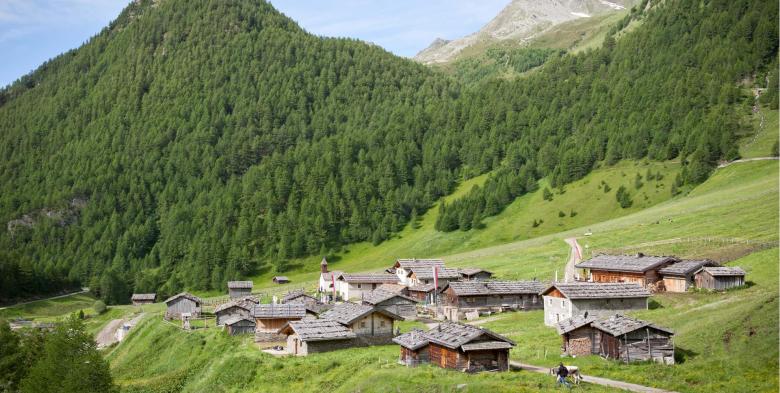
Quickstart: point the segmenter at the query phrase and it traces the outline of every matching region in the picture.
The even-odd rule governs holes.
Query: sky
[[[458,38],[476,31],[495,16],[511,0],[270,0],[273,5],[314,35],[357,38],[377,44],[398,55],[410,57],[426,47],[436,38]],[[42,63],[68,50],[80,46],[118,16],[130,0],[0,0],[0,87],[9,84],[38,67]]]

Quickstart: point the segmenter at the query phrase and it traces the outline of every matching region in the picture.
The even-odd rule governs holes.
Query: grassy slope
[[[780,137],[780,124],[778,120],[778,110],[770,110],[763,106],[760,113],[756,114],[752,114],[750,120],[753,124],[756,133],[745,138],[744,142],[740,149],[740,156],[744,158],[763,157],[770,156],[772,146]],[[760,127],[761,114],[764,116],[764,126]]]

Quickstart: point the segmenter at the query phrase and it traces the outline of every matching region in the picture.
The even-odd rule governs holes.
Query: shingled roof
[[[426,267],[418,268],[410,268],[411,272],[415,275],[417,279],[434,279],[434,274],[433,269],[430,265]],[[451,268],[439,267],[438,270],[438,279],[457,279],[461,277],[459,270]]]
[[[335,279],[337,279],[345,272],[336,270],[336,271],[321,273],[321,277],[327,282],[331,282],[334,278],[335,275]]]
[[[376,288],[378,290],[382,290],[393,293],[402,293],[406,290],[406,286],[400,284],[394,283],[384,283],[382,284]]]
[[[166,304],[175,300],[179,298],[185,298],[193,301],[201,305],[202,301],[199,297],[198,297],[186,292],[182,292],[182,293],[177,294],[170,297],[164,301]]]
[[[342,280],[349,283],[398,283],[398,277],[394,275],[386,274],[352,274],[344,273],[337,279]]]
[[[393,338],[393,342],[394,342],[410,350],[416,350],[428,344],[429,342],[425,332],[419,329],[413,329],[408,332]]]
[[[303,318],[306,314],[306,309],[303,303],[290,303],[288,304],[263,304],[255,305],[252,310],[252,316],[259,319],[286,319]]]
[[[298,335],[301,341],[317,341],[346,340],[355,338],[356,334],[338,322],[328,319],[308,319],[310,320],[292,321],[285,325],[280,331],[287,334],[294,333]]]
[[[373,312],[381,313],[395,320],[402,320],[403,318],[385,310],[369,305],[360,304],[349,302],[344,302],[337,305],[322,314],[321,317],[324,318],[331,319],[345,325],[348,325],[361,318]]]
[[[149,300],[153,301],[157,298],[155,293],[137,294],[133,293],[135,294],[132,294],[131,299],[133,301],[140,301]]]
[[[287,303],[293,301],[305,301],[305,299],[315,301],[319,300],[310,295],[306,294],[304,290],[294,290],[296,291],[291,291],[284,295],[282,299],[282,303]]]
[[[637,272],[642,273],[650,270],[669,262],[677,261],[674,257],[662,256],[647,256],[640,253],[635,255],[597,255],[590,259],[574,266],[577,268],[585,268],[589,269],[625,272]]]
[[[582,316],[576,316],[556,323],[556,329],[559,335],[563,335],[579,328],[590,324],[596,320],[597,318],[593,316],[586,317]]]
[[[598,320],[592,323],[593,328],[603,331],[613,336],[619,336],[647,327],[671,334],[675,334],[672,330],[652,324],[651,322],[635,319],[630,317],[618,314],[603,320]]]
[[[246,321],[250,322],[254,325],[256,323],[254,319],[248,317],[235,315],[237,316],[231,316],[225,319],[223,322],[224,325],[229,326],[233,325],[241,321]]]
[[[618,298],[646,298],[650,296],[650,292],[638,284],[632,283],[604,283],[582,282],[573,282],[569,283],[555,283],[542,292],[547,295],[552,289],[557,289],[564,296],[569,299],[595,299]]]
[[[743,276],[747,274],[742,268],[738,267],[705,267],[701,270],[707,271],[706,272],[713,276]]]
[[[442,259],[397,259],[394,267],[414,270],[416,268],[430,268],[434,266],[444,267],[445,263]]]
[[[229,289],[252,289],[253,287],[253,282],[251,281],[228,281],[227,285]]]
[[[220,305],[216,307],[214,312],[217,313],[232,307],[236,307],[241,308],[250,312],[252,311],[257,304],[257,302],[246,298],[236,300],[227,302]]]
[[[494,274],[493,273],[487,270],[479,268],[462,268],[464,269],[459,269],[459,273],[463,276],[470,276],[483,272],[487,273],[490,275]]]
[[[440,291],[444,292],[449,286],[457,296],[480,296],[499,295],[522,294],[532,294],[536,295],[546,288],[546,284],[538,281],[457,281],[450,282]]]
[[[678,262],[663,268],[659,270],[659,273],[663,275],[678,276],[685,276],[693,273],[697,271],[701,268],[705,266],[717,266],[717,263],[710,260],[683,260],[685,261]]]
[[[411,292],[423,292],[428,293],[434,290],[434,285],[432,284],[419,284],[411,286],[406,289]]]
[[[483,336],[494,339],[490,341],[500,341],[508,343],[512,346],[516,345],[512,340],[486,329],[470,325],[451,322],[443,322],[425,333],[425,335],[430,342],[453,349],[457,349],[466,344],[468,344],[472,341]]]
[[[398,293],[395,293],[379,289],[375,289],[369,293],[364,296],[362,300],[365,303],[372,305],[377,305],[392,298],[399,297],[416,303],[416,300]]]

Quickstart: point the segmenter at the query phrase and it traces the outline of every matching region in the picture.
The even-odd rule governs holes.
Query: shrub
[[[93,305],[93,310],[99,315],[104,313],[107,311],[107,307],[105,303],[101,300],[97,300]]]
[[[566,216],[566,215],[563,211],[559,211],[558,216],[562,218]]]

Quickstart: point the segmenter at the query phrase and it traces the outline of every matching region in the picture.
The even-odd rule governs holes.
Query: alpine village
[[[777,0],[509,0],[472,1],[112,0],[103,1],[0,1],[0,87],[0,245],[0,392],[422,392],[780,392],[780,317],[779,4]]]

